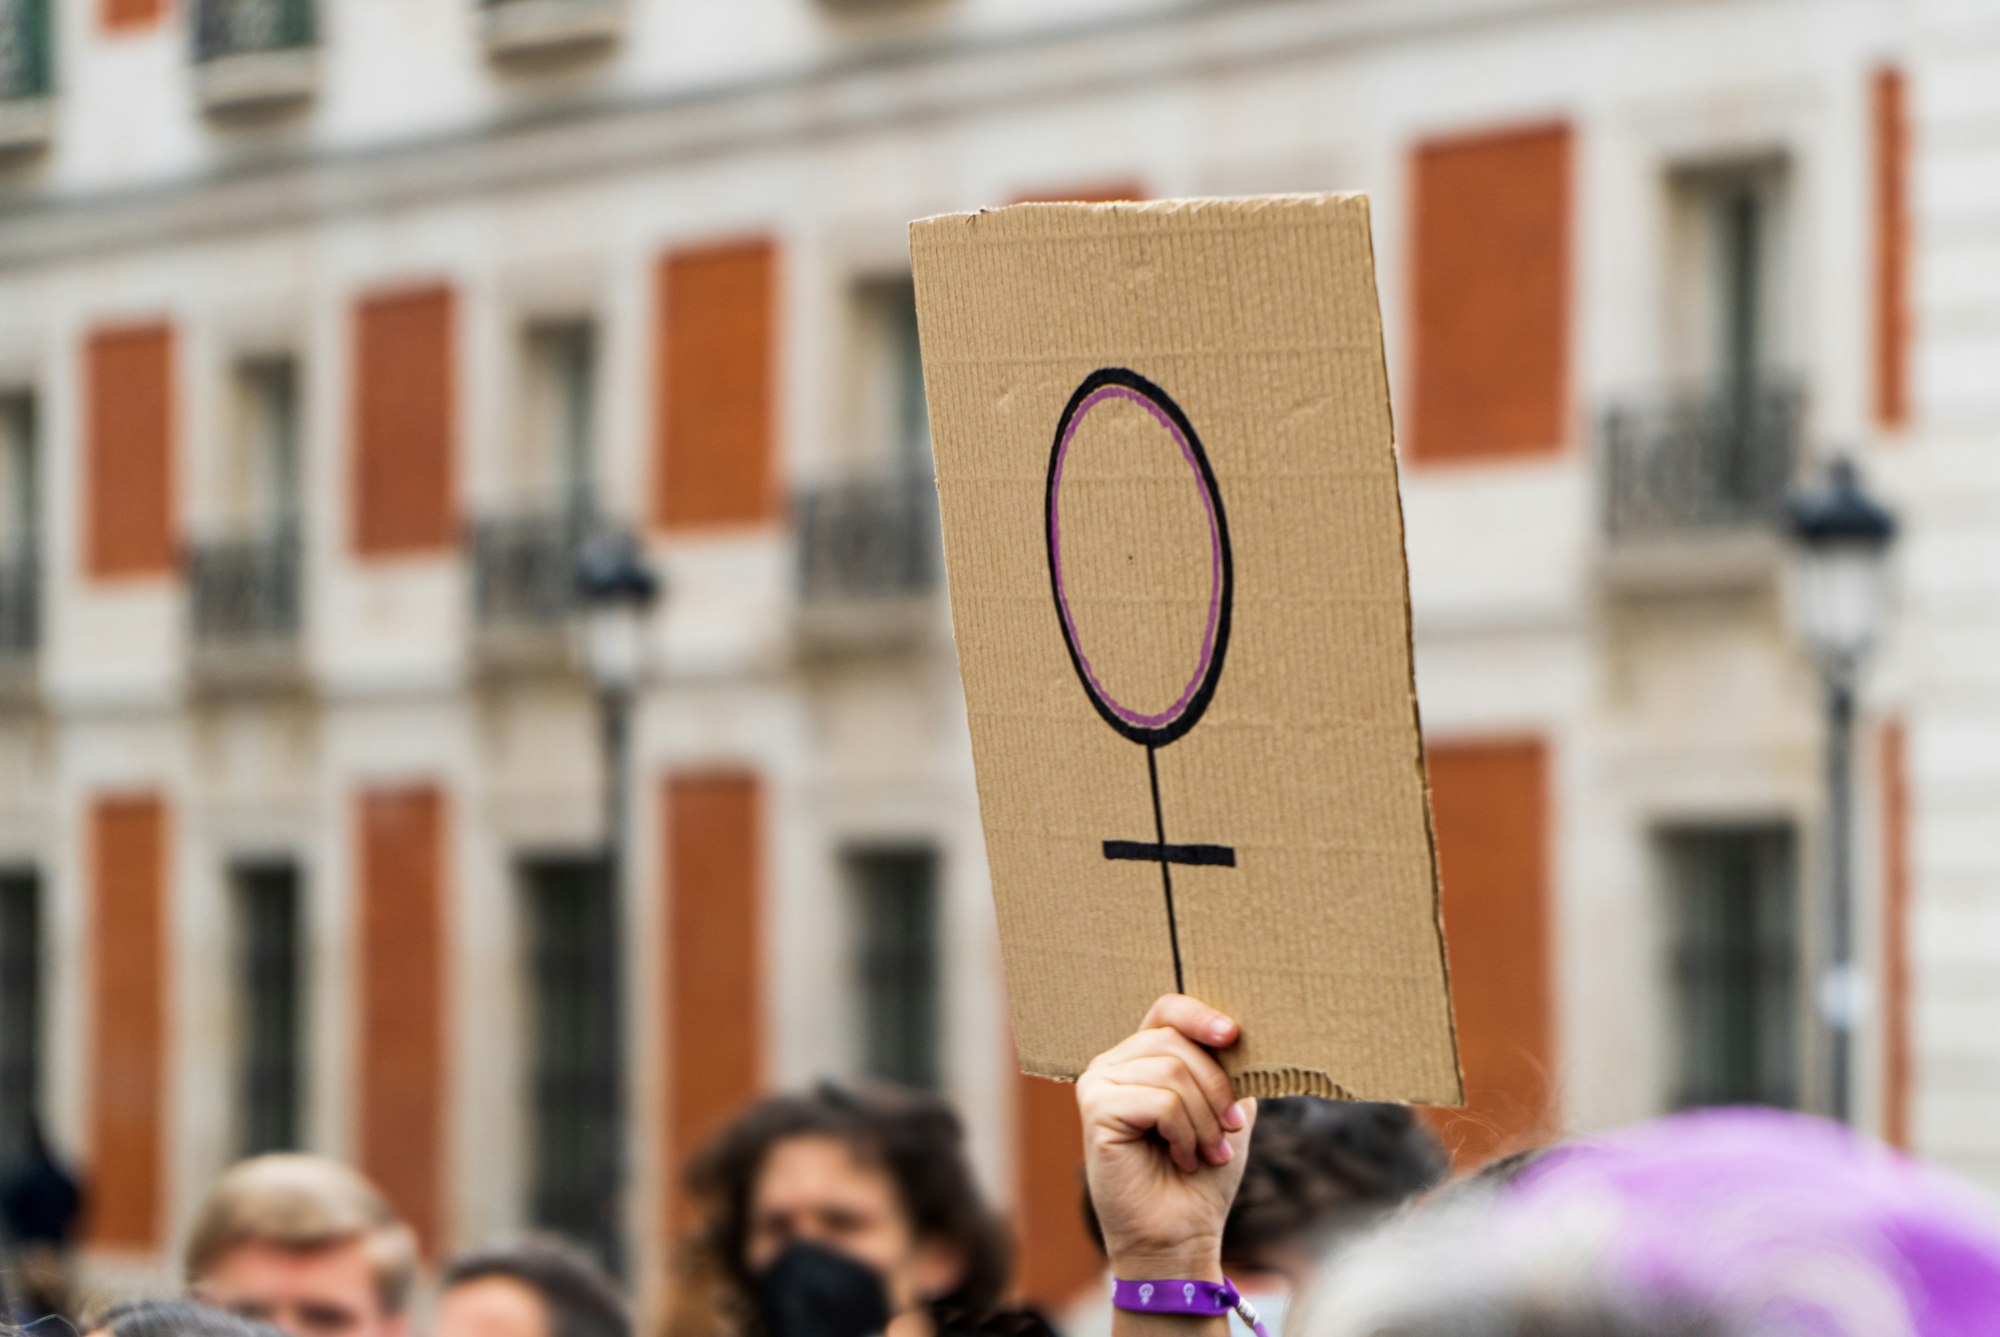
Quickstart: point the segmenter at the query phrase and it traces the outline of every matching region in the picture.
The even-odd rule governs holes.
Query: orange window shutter
[[[448,811],[444,795],[434,786],[414,786],[366,790],[358,799],[356,857],[359,961],[359,1158],[362,1169],[382,1187],[433,1257],[444,1249],[445,1134],[448,1105]]]
[[[762,1091],[763,1009],[762,921],[764,812],[761,784],[753,774],[724,772],[677,775],[666,780],[663,793],[669,978],[664,1034],[668,1035],[667,1174],[662,1200],[669,1205],[668,1234],[672,1239],[691,1222],[678,1177],[690,1156]]]
[[[1890,429],[1907,425],[1910,413],[1909,361],[1910,321],[1909,264],[1910,232],[1908,188],[1909,136],[1906,77],[1898,68],[1883,68],[1875,72],[1872,88],[1875,166],[1875,293],[1876,355],[1874,397],[1877,422]]]
[[[100,798],[89,809],[87,831],[92,923],[91,1018],[92,1056],[88,1071],[91,1109],[89,1239],[96,1248],[150,1252],[164,1243],[166,1105],[168,1097],[168,820],[164,802],[154,794]]]
[[[1024,1299],[1051,1311],[1061,1311],[1102,1274],[1103,1257],[1082,1223],[1083,1190],[1081,1124],[1074,1085],[1018,1074],[1015,1080],[1015,1223],[1020,1251],[1018,1284]]]
[[[167,14],[167,0],[101,0],[99,12],[100,28],[109,33],[119,33],[150,27],[161,21]]]
[[[1064,188],[1042,188],[1018,197],[1017,203],[1077,202],[1086,203],[1105,203],[1142,201],[1150,198],[1145,187],[1135,179],[1103,181]]]
[[[1911,960],[1912,883],[1907,729],[1899,720],[1884,725],[1879,740],[1882,836],[1881,977],[1882,983],[1882,1083],[1881,1138],[1892,1145],[1911,1150],[1911,1095],[1914,1079]]]
[[[656,527],[681,532],[767,523],[777,514],[778,248],[770,238],[757,238],[671,253],[661,261],[658,272],[657,405],[651,512]]]
[[[457,382],[455,348],[455,300],[448,288],[429,288],[375,295],[362,300],[355,311],[351,471],[352,548],[359,558],[388,558],[448,552],[456,540]]]
[[[84,543],[87,575],[95,579],[110,580],[171,574],[175,564],[173,465],[176,409],[173,330],[163,323],[96,331],[88,337],[84,350],[85,436],[84,485]]]
[[[1439,1130],[1460,1166],[1542,1143],[1560,1126],[1554,1083],[1556,1066],[1550,870],[1549,767],[1546,746],[1536,739],[1426,744],[1440,862],[1448,961],[1467,1103],[1463,1111],[1439,1111]]]
[[[1544,456],[1560,451],[1567,436],[1571,286],[1572,131],[1562,123],[1425,143],[1417,148],[1412,166],[1411,395],[1405,445],[1409,459],[1421,463]]]

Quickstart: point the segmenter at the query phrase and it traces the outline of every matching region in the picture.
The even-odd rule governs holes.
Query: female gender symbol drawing
[[[1127,368],[1104,368],[1087,375],[1070,398],[1057,427],[1048,468],[1045,508],[1047,554],[1054,600],[1066,648],[1082,686],[1101,718],[1122,736],[1145,747],[1155,826],[1153,841],[1104,840],[1105,858],[1160,864],[1177,991],[1184,985],[1171,873],[1173,864],[1235,867],[1235,849],[1228,845],[1168,844],[1164,829],[1156,753],[1194,728],[1209,705],[1223,667],[1229,637],[1233,579],[1231,550],[1222,499],[1203,445],[1184,412],[1162,388]],[[1165,709],[1149,711],[1115,697],[1086,653],[1066,591],[1063,558],[1062,480],[1080,427],[1095,410],[1114,401],[1137,405],[1172,440],[1196,490],[1206,521],[1209,578],[1206,614],[1191,674]]]

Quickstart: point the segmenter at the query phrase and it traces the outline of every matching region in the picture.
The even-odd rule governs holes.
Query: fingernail
[[[1216,1161],[1217,1165],[1226,1164],[1234,1157],[1234,1146],[1228,1141],[1224,1139],[1217,1142]]]
[[[1227,1018],[1214,1021],[1209,1028],[1212,1040],[1217,1043],[1226,1043],[1232,1034],[1233,1025]]]
[[[1240,1101],[1231,1104],[1222,1114],[1221,1121],[1224,1127],[1231,1132],[1240,1131],[1246,1125],[1247,1119]]]

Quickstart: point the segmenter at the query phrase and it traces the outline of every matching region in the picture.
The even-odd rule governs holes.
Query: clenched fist
[[[1211,1051],[1232,1046],[1241,1034],[1236,1022],[1193,998],[1168,994],[1155,1003],[1135,1033],[1094,1060],[1078,1081],[1088,1184],[1115,1277],[1134,1280],[1166,1278],[1221,1280],[1220,1245],[1226,1216],[1241,1180],[1255,1114],[1254,1101],[1235,1101],[1228,1077]]]

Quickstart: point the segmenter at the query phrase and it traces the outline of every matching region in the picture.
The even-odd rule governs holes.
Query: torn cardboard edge
[[[1338,1100],[1352,1100],[1356,1098],[1322,1072],[1297,1069],[1271,1069],[1229,1073],[1233,1094],[1238,1098],[1274,1098],[1291,1095],[1309,1095]],[[1024,1075],[1067,1085],[1074,1085],[1082,1074],[1059,1074],[1039,1072],[1023,1069]],[[1418,1099],[1371,1098],[1388,1103],[1427,1105],[1434,1102]]]

